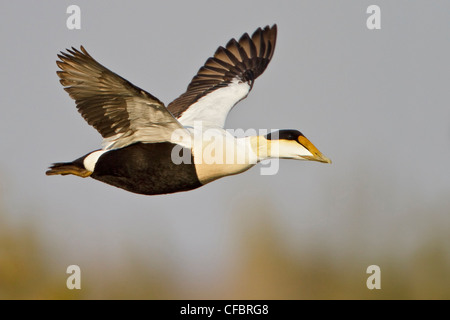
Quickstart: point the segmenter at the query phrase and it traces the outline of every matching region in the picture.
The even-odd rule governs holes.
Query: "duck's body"
[[[163,194],[190,190],[202,186],[197,176],[194,163],[185,163],[175,164],[171,160],[171,154],[174,144],[167,142],[148,144],[138,142],[123,148],[112,150],[104,153],[99,158],[91,175],[92,178],[126,190],[131,192],[148,195]],[[183,152],[188,152],[188,149],[184,149]]]
[[[218,139],[216,134],[212,140],[192,142],[192,147],[186,147],[172,142],[148,143],[137,142],[123,148],[108,150],[96,150],[72,162],[54,164],[52,168],[52,174],[72,174],[84,177],[90,177],[103,182],[135,193],[148,195],[165,194],[195,189],[219,178],[240,173],[249,169],[257,163],[257,158],[251,149],[250,140],[244,138],[236,139],[231,142]],[[232,148],[224,150],[227,146]],[[229,133],[225,133],[228,138]]]
[[[70,174],[95,179],[131,192],[148,195],[172,193],[194,189],[225,176],[237,174],[247,170],[260,161],[272,157],[330,162],[297,130],[282,130],[274,134],[236,138],[223,128],[227,114],[235,104],[246,97],[251,89],[254,81],[266,68],[273,54],[276,40],[276,25],[257,30],[250,38],[246,33],[237,41],[232,39],[225,48],[220,47],[198,72],[189,85],[187,91],[165,108],[164,104],[155,97],[105,68],[96,61],[81,46],[81,51],[74,49],[60,55],[57,64],[62,70],[58,74],[65,89],[76,101],[78,109],[87,122],[95,127],[104,137],[104,148],[94,151],[72,162],[56,163],[47,171],[47,175]]]

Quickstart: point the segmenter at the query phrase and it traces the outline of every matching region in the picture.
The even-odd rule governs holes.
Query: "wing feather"
[[[181,124],[174,118],[161,101],[149,93],[139,88],[120,76],[105,67],[92,58],[86,50],[81,46],[80,51],[73,48],[59,54],[57,64],[61,71],[56,71],[64,88],[75,101],[78,109],[84,119],[98,131],[104,139],[103,144],[105,149],[120,148],[138,141],[146,143],[169,141],[174,130],[183,128]]]
[[[272,58],[276,43],[277,25],[267,26],[263,29],[259,28],[250,37],[246,32],[238,41],[234,39],[230,40],[225,47],[219,47],[213,57],[209,58],[193,78],[185,92],[168,105],[168,109],[184,126],[192,126],[194,121],[201,121],[211,126],[223,127],[228,113],[234,105],[247,96],[253,85],[255,79],[263,73]]]

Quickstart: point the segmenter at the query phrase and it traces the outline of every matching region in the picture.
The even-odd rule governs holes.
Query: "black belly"
[[[95,179],[103,182],[135,193],[149,195],[164,194],[190,190],[202,186],[198,179],[192,157],[191,158],[190,164],[183,163],[176,165],[171,159],[171,155],[174,144],[167,142],[150,144],[136,143],[121,149],[112,150],[105,153],[98,159],[91,177]],[[183,149],[183,152],[191,152],[187,149]]]

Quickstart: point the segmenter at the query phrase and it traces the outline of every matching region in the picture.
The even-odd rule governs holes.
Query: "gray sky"
[[[245,214],[249,204],[274,209],[273,224],[287,248],[305,247],[319,243],[339,247],[349,228],[361,230],[364,246],[361,250],[404,250],[421,243],[431,230],[445,234],[443,240],[448,244],[450,177],[448,166],[450,155],[450,83],[449,2],[403,1],[375,1],[381,7],[381,30],[368,30],[366,9],[374,1],[194,1],[75,1],[81,8],[81,30],[68,30],[66,9],[72,1],[1,1],[0,29],[2,68],[0,78],[2,115],[0,119],[0,198],[14,222],[31,221],[40,227],[49,248],[63,253],[55,262],[56,267],[71,264],[93,256],[114,259],[114,253],[130,250],[164,258],[177,273],[196,276],[219,272],[222,265],[233,259],[235,224],[254,224],[259,218],[257,214]],[[73,177],[47,177],[44,173],[50,163],[73,160],[100,147],[101,136],[83,120],[56,77],[56,54],[66,48],[84,46],[95,59],[118,74],[151,93],[167,104],[182,93],[201,65],[222,45],[232,38],[272,23],[278,23],[278,38],[274,57],[264,74],[258,78],[250,95],[231,112],[227,121],[227,128],[296,128],[306,135],[322,152],[333,160],[333,165],[282,160],[277,176],[260,176],[258,166],[243,174],[219,180],[197,190],[166,196],[140,196],[88,179]],[[348,210],[356,201],[361,203],[361,212],[356,217]],[[428,214],[428,205],[443,208]]]

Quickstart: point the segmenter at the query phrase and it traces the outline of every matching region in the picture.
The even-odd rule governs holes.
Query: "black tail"
[[[89,176],[93,173],[84,167],[83,162],[84,157],[81,158],[76,160],[72,162],[56,163],[52,164],[52,165],[47,172],[46,170],[46,175],[67,175],[71,174],[85,178]]]

